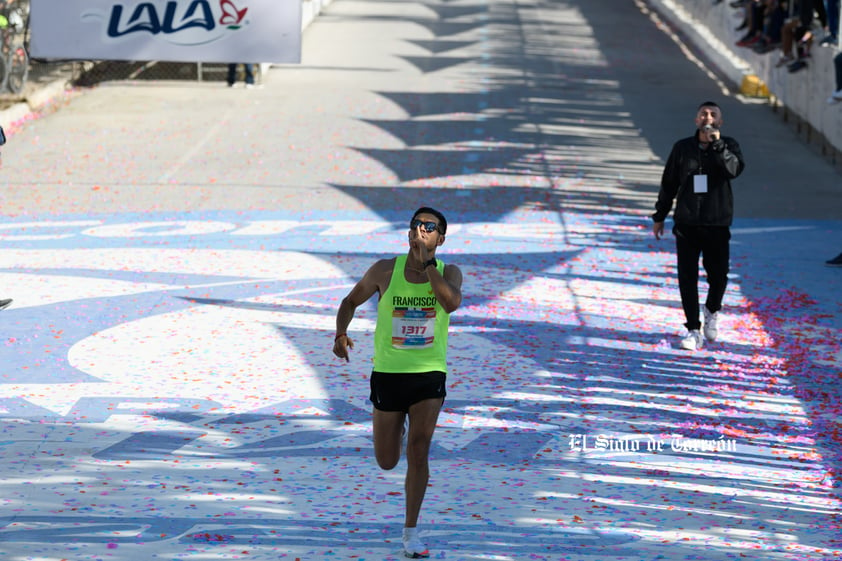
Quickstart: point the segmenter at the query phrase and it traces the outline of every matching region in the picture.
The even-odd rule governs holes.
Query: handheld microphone
[[[711,133],[715,133],[717,134],[720,132],[716,128],[709,124],[702,126],[702,130],[705,134],[710,135]]]

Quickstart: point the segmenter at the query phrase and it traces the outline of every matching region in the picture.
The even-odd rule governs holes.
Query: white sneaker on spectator
[[[704,318],[703,333],[708,342],[713,342],[716,340],[718,333],[717,327],[718,317],[718,312],[710,312],[704,304],[702,307]]]
[[[686,350],[695,351],[703,348],[704,341],[701,334],[699,330],[690,330],[686,336],[681,340],[681,347]]]
[[[842,89],[836,91],[828,98],[827,102],[830,104],[834,104],[840,102],[842,102]]]

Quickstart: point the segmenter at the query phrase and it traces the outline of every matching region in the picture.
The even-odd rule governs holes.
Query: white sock
[[[427,549],[420,539],[417,527],[404,527],[403,532],[403,543],[405,551],[407,555],[416,558],[424,558],[429,556]]]

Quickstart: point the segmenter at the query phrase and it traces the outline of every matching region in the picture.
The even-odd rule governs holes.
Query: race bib
[[[435,328],[436,312],[435,308],[422,308],[396,307],[393,312],[392,325],[392,346],[399,349],[418,349],[433,346]]]

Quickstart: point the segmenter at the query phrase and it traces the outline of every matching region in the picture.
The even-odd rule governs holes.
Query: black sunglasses
[[[410,223],[410,229],[414,230],[421,226],[423,227],[426,232],[431,233],[440,229],[437,223],[430,221],[422,221],[417,219],[413,219]]]

